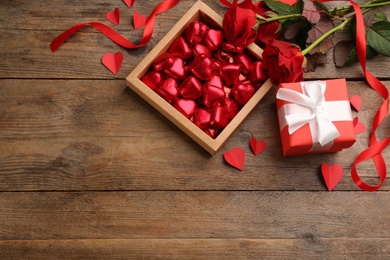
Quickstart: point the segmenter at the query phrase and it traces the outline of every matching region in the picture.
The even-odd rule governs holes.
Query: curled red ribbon
[[[360,189],[367,191],[376,191],[382,186],[386,178],[386,165],[383,157],[382,152],[390,142],[390,136],[379,142],[378,141],[375,132],[387,115],[389,107],[389,93],[386,87],[374,76],[366,69],[366,40],[363,16],[359,6],[353,0],[349,0],[355,10],[356,20],[356,45],[358,58],[368,83],[384,100],[382,104],[375,114],[370,140],[369,147],[367,148],[358,155],[353,164],[351,170],[351,175],[353,180]],[[368,185],[361,179],[356,169],[357,165],[373,157],[373,159],[380,181],[379,185]]]
[[[50,45],[53,54],[63,42],[73,34],[84,26],[89,25],[93,27],[102,33],[111,40],[117,44],[123,47],[128,49],[132,49],[142,47],[146,45],[150,39],[153,33],[156,15],[157,15],[170,9],[176,5],[180,0],[166,0],[166,1],[159,3],[152,12],[147,19],[145,23],[143,35],[141,42],[139,44],[135,44],[125,38],[116,31],[110,27],[106,25],[99,22],[89,22],[75,25],[67,30],[56,38]]]

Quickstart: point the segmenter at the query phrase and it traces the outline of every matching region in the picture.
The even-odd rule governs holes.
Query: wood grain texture
[[[121,1],[87,1],[1,0],[0,6],[0,259],[373,259],[390,259],[389,184],[388,179],[378,193],[362,193],[348,175],[352,162],[367,145],[374,114],[382,102],[381,98],[365,84],[359,64],[340,69],[334,67],[331,52],[327,57],[328,64],[304,75],[306,79],[348,78],[349,95],[361,95],[363,102],[361,112],[353,112],[368,128],[351,148],[338,153],[282,157],[275,107],[275,89],[268,94],[216,155],[210,155],[127,87],[124,79],[193,4],[196,0],[182,0],[171,10],[158,16],[152,40],[142,49],[126,50],[113,43],[91,27],[85,27],[71,37],[53,55],[49,47],[52,40],[68,28],[80,22],[97,21],[110,25],[128,39],[139,43],[143,30],[133,30],[132,19],[134,10],[147,16],[160,0],[137,1],[131,10]],[[320,170],[321,162],[342,164],[345,176],[332,192],[327,192]],[[223,152],[234,147],[242,147],[246,154],[244,170],[240,172],[223,162]],[[389,59],[379,56],[368,62],[368,68],[390,88]],[[125,58],[121,69],[115,77],[100,63],[104,53],[122,51]],[[369,161],[358,166],[361,176],[372,185],[378,183],[374,165]],[[248,144],[251,137],[265,140],[268,148],[256,158],[252,153]],[[104,16],[116,7],[121,9],[121,23],[117,26],[110,24]],[[227,9],[218,0],[203,1],[222,16]],[[389,115],[376,133],[380,140],[390,133]],[[387,147],[383,154],[386,161],[390,161],[390,151]],[[349,32],[345,31],[336,38],[341,39]],[[382,10],[390,16],[390,8]]]
[[[390,257],[390,239],[346,239],[342,238],[328,239],[321,239],[308,236],[296,239],[169,239],[117,239],[109,240],[105,239],[93,240],[89,239],[75,240],[52,240],[30,241],[23,240],[13,241],[0,241],[0,257],[7,259],[19,259],[27,255],[31,258],[38,259],[81,259],[86,257],[86,252],[90,252],[88,259],[190,259],[298,259],[367,259],[377,255],[384,259]]]
[[[0,186],[1,190],[210,190],[325,190],[320,171],[321,162],[338,163],[344,167],[345,176],[336,189],[345,190],[357,190],[349,175],[350,166],[359,152],[367,146],[369,131],[359,135],[356,143],[350,148],[338,153],[287,157],[282,156],[274,102],[275,90],[271,91],[216,155],[210,156],[203,149],[133,92],[125,86],[123,81],[74,80],[70,81],[46,80],[2,80],[0,91],[0,132]],[[363,97],[362,112],[354,113],[368,128],[373,120],[374,113],[381,101],[379,96],[362,82],[348,82],[350,96],[357,94]],[[246,153],[245,169],[242,173],[224,163],[222,153],[235,146],[242,147]],[[268,146],[264,153],[256,157],[252,153],[249,146],[249,140],[252,136],[265,140]],[[371,163],[359,165],[360,173],[369,182],[376,183],[378,179]],[[390,122],[388,118],[378,132],[378,138],[384,138],[390,131]],[[390,159],[390,153],[384,152],[385,161]],[[390,186],[386,182],[383,189],[388,190]]]
[[[265,192],[181,191],[140,191],[136,192],[21,192],[17,193],[9,192],[0,194],[0,222],[2,227],[0,231],[0,240],[106,239],[141,239],[157,238],[161,239],[238,238],[263,239],[292,239],[309,238],[313,240],[327,238],[359,238],[390,239],[388,192],[366,193],[340,192]]]
[[[134,10],[138,10],[142,15],[148,15],[159,1],[150,1],[136,2],[132,9],[128,9],[122,1],[89,1],[87,5],[82,1],[50,1],[50,5],[45,0],[38,0],[33,3],[26,3],[20,0],[14,1],[0,1],[0,33],[2,37],[0,44],[0,54],[2,58],[0,65],[0,78],[49,78],[124,79],[191,6],[197,1],[189,0],[180,1],[177,6],[165,13],[161,14],[157,17],[155,30],[151,41],[144,48],[133,50],[126,50],[112,42],[93,28],[89,27],[84,28],[68,39],[54,55],[49,48],[50,43],[61,33],[72,26],[82,22],[97,21],[110,25],[127,38],[137,43],[141,40],[142,30],[134,30],[132,24],[132,18]],[[338,69],[334,67],[332,55],[330,50],[327,60],[328,64],[319,67],[316,72],[310,72],[305,75],[305,79],[324,78],[334,78],[341,77],[362,79],[363,75],[358,64]],[[115,76],[101,64],[101,58],[105,53],[122,51],[124,55],[124,61],[120,72]],[[385,57],[375,57],[367,66],[378,78],[389,79]],[[105,18],[106,12],[114,10],[118,6],[121,10],[121,22],[119,26],[112,25]],[[218,2],[220,1],[206,0],[205,3],[222,16],[228,9]],[[390,15],[390,9],[385,7],[384,13]]]

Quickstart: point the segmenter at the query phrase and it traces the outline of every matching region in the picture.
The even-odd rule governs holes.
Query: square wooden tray
[[[198,20],[217,28],[222,28],[222,17],[215,13],[212,9],[202,2],[198,1],[189,10],[155,47],[151,51],[128,76],[126,79],[127,85],[140,96],[172,122],[201,146],[212,155],[226,142],[228,138],[244,120],[265,95],[271,89],[272,85],[269,79],[260,87],[252,98],[243,106],[239,112],[230,122],[220,134],[214,139],[204,132],[151,89],[140,80],[144,74],[148,71],[153,62],[161,53],[166,52],[172,43],[177,37],[182,35],[186,27],[193,21]],[[247,51],[256,59],[261,59],[262,49],[254,44],[247,46]]]

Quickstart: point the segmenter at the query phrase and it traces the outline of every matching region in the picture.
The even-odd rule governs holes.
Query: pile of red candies
[[[265,81],[267,77],[263,70],[262,61],[255,61],[244,52],[244,48],[234,46],[225,41],[224,35],[222,30],[212,28],[202,22],[194,21],[186,28],[183,36],[176,38],[167,51],[155,59],[151,70],[141,78],[144,83],[177,109],[181,113],[211,137],[215,138],[223,130],[239,111],[250,99]]]

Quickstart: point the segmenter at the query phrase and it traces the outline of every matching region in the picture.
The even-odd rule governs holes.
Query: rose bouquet
[[[290,82],[302,81],[304,71],[314,70],[316,65],[325,62],[325,54],[334,47],[335,66],[347,65],[358,60],[354,34],[356,34],[355,19],[355,11],[351,4],[331,8],[327,6],[324,0],[315,1],[305,0],[266,0],[254,3],[250,0],[246,0],[240,3],[236,0],[230,3],[225,0],[219,0],[224,4],[230,7],[224,16],[223,24],[226,37],[233,45],[245,45],[255,42],[263,49],[264,70],[269,76],[273,84],[277,85]],[[371,0],[359,6],[363,14],[373,11],[375,15],[370,17],[366,28],[367,40],[367,59],[379,54],[390,57],[390,23],[385,15],[379,12],[379,8],[390,4],[389,0]],[[348,27],[352,33],[351,39],[334,43],[332,38],[335,33]]]

